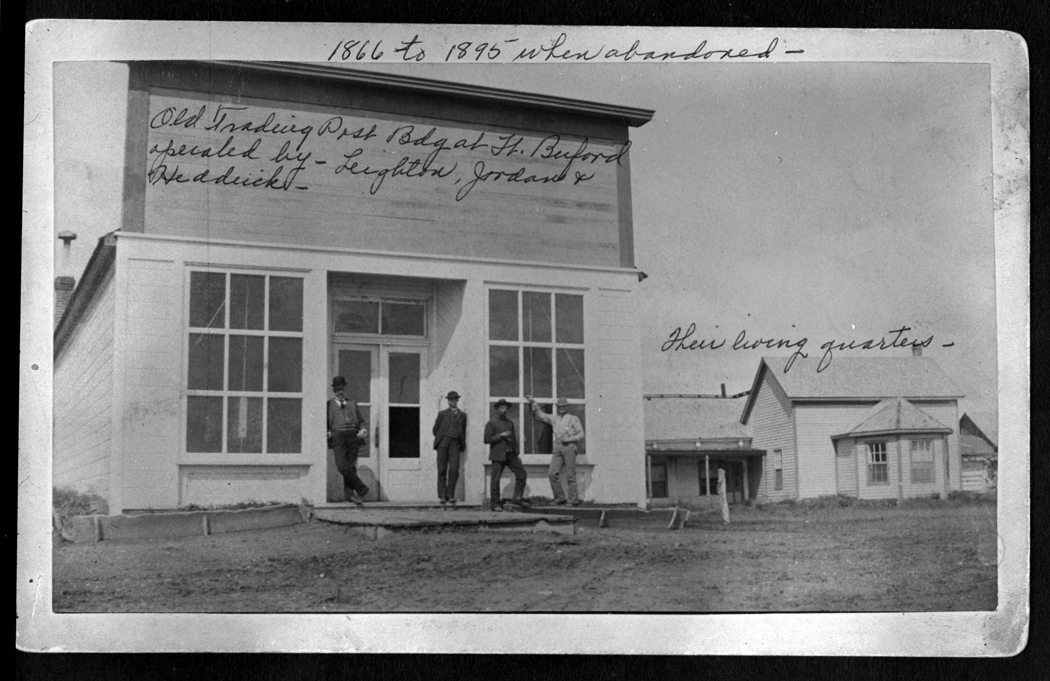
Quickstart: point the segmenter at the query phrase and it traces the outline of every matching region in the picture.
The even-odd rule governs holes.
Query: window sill
[[[308,466],[318,463],[308,459],[302,454],[222,454],[188,453],[179,457],[177,464],[181,466],[228,466],[233,465],[256,466]]]

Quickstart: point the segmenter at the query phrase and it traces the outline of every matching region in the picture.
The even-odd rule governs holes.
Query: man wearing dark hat
[[[438,497],[441,504],[449,503],[456,506],[456,489],[460,468],[460,455],[466,444],[466,414],[458,409],[459,394],[451,390],[447,396],[448,408],[439,412],[433,428],[434,448],[437,452],[437,462],[438,476],[437,487]]]
[[[556,405],[556,415],[545,413],[530,395],[525,396],[531,406],[534,419],[552,426],[553,432],[553,449],[548,474],[555,504],[563,505],[567,503],[575,507],[580,504],[576,479],[576,470],[577,442],[584,438],[584,430],[578,417],[568,412],[569,401],[563,397],[558,398]],[[568,498],[564,497],[559,475],[564,470],[568,491]]]
[[[347,382],[343,376],[335,376],[332,383],[334,397],[328,402],[327,411],[328,445],[333,451],[337,468],[344,480],[344,492],[346,500],[360,506],[369,489],[358,476],[356,469],[359,449],[368,431],[356,403],[346,398],[344,393]]]
[[[519,444],[514,425],[507,415],[511,405],[504,399],[500,399],[495,406],[498,415],[486,424],[484,432],[484,442],[490,445],[489,459],[491,463],[490,508],[494,511],[503,511],[500,489],[501,478],[504,468],[509,468],[515,476],[515,485],[512,498],[508,503],[514,506],[531,506],[530,502],[523,498],[527,475],[519,456]]]

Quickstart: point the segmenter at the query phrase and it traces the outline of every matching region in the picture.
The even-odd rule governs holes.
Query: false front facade
[[[358,465],[374,501],[436,501],[436,465],[429,431],[448,391],[457,391],[469,423],[457,498],[479,504],[486,494],[483,428],[499,398],[512,402],[532,494],[550,495],[544,472],[550,457],[550,435],[530,417],[523,396],[532,395],[547,409],[564,396],[588,432],[580,467],[583,499],[644,504],[638,331],[633,303],[640,273],[634,268],[629,163],[629,128],[649,121],[652,111],[328,67],[282,64],[152,62],[127,64],[126,159],[121,185],[122,219],[99,243],[55,331],[55,380],[76,390],[75,398],[55,389],[54,484],[95,491],[108,498],[111,511],[246,501],[340,502],[343,489],[325,440],[325,407],[332,376],[343,375],[368,424],[369,435]]]

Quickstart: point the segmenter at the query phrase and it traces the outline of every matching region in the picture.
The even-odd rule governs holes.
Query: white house
[[[819,359],[772,357],[762,358],[740,420],[751,428],[753,446],[766,452],[758,472],[750,480],[755,496],[772,501],[840,494],[862,498],[897,498],[942,495],[961,488],[961,464],[958,425],[958,401],[963,395],[933,359],[921,356],[901,357],[840,357],[818,372]]]

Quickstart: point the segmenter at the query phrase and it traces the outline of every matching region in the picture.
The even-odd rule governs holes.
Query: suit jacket
[[[484,432],[484,442],[490,445],[489,461],[505,462],[509,455],[520,454],[520,449],[515,427],[513,422],[508,419],[504,420],[499,418],[490,420],[486,425]],[[508,438],[501,438],[499,434],[508,430],[512,433]]]
[[[434,442],[433,448],[437,449],[443,437],[448,437],[459,442],[460,449],[466,449],[466,428],[467,414],[461,410],[454,411],[447,409],[439,412],[433,428]]]

